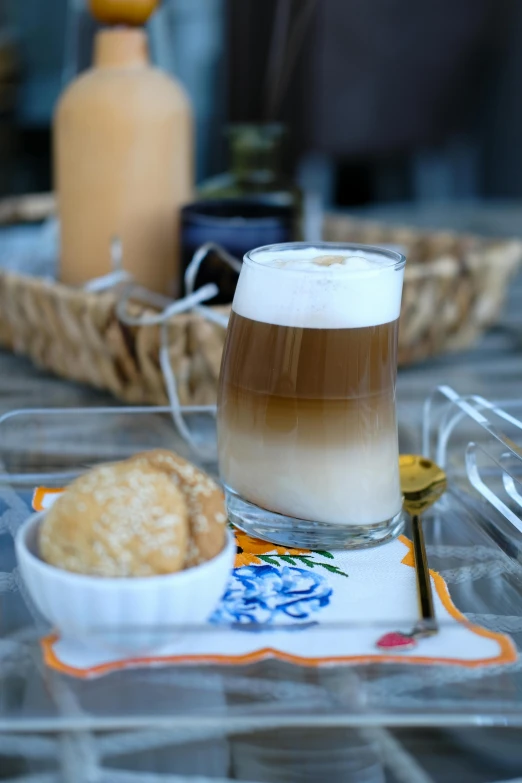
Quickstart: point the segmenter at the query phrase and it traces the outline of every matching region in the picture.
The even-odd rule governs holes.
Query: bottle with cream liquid
[[[69,285],[81,285],[112,270],[111,243],[116,238],[120,239],[123,252],[123,266],[140,284],[153,291],[169,295],[178,294],[179,268],[179,223],[181,206],[191,200],[193,185],[193,131],[190,104],[182,87],[172,77],[150,65],[146,32],[142,26],[157,3],[153,0],[91,0],[91,10],[98,20],[111,26],[102,29],[95,37],[93,67],[78,78],[63,93],[57,105],[54,121],[54,173],[61,229],[60,280]]]

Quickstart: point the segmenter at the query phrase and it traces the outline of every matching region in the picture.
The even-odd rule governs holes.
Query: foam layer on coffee
[[[396,269],[391,259],[372,252],[353,251],[344,253],[324,246],[296,250],[264,251],[254,255],[255,260],[248,260],[244,263],[233,302],[233,311],[246,318],[276,325],[309,328],[359,328],[392,322],[399,318],[403,275],[403,269]]]

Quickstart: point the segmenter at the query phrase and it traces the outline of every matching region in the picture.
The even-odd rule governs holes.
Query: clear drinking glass
[[[313,549],[346,548],[376,545],[397,535],[403,525],[398,463],[398,441],[395,398],[398,328],[405,259],[399,252],[366,246],[326,243],[292,243],[258,248],[246,254],[235,293],[222,362],[218,408],[218,441],[220,473],[224,484],[229,515],[233,523],[251,535],[287,546]]]

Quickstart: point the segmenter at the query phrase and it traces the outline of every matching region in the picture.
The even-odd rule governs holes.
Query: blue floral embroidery
[[[276,567],[269,565],[256,566],[250,565],[235,569],[221,603],[211,618],[211,622],[218,623],[249,624],[272,623],[278,620],[306,620],[310,614],[329,604],[332,589],[323,576],[297,567]]]

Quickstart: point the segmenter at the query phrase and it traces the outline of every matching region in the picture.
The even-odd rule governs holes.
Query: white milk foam
[[[232,308],[237,314],[256,321],[290,327],[327,328],[358,328],[389,323],[399,318],[404,267],[396,269],[393,260],[368,250],[341,250],[335,246],[323,246],[254,252],[255,260],[245,259],[235,293]],[[326,258],[333,259],[334,255],[339,261],[330,265]]]

